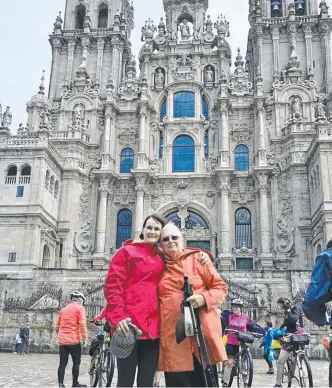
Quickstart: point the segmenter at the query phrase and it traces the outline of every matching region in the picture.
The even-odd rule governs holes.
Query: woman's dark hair
[[[273,326],[272,322],[268,320],[266,320],[266,322],[267,326],[272,328]]]
[[[326,249],[331,249],[332,247],[332,238],[328,243]]]
[[[277,304],[281,304],[285,307],[283,308],[290,308],[292,305],[292,303],[290,299],[285,297],[282,297],[277,300]]]
[[[167,224],[169,223],[169,220],[160,214],[159,213],[155,213],[153,214],[148,216],[145,220],[143,224],[142,230],[143,229],[144,229],[149,219],[152,219],[158,222],[162,225],[162,228]],[[144,238],[144,236],[142,232],[139,237],[142,241]]]

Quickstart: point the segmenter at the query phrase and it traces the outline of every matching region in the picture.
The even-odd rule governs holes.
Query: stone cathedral
[[[138,54],[132,52],[130,39],[134,26],[134,7],[126,0],[67,0],[64,18],[59,15],[49,38],[53,55],[49,91],[45,90],[43,77],[38,93],[27,103],[28,120],[14,135],[11,126],[12,114],[9,107],[3,109],[0,133],[1,208],[0,219],[0,267],[7,284],[2,286],[0,307],[10,310],[16,306],[10,280],[18,280],[20,298],[29,294],[25,285],[52,278],[55,284],[88,280],[103,275],[112,256],[125,240],[139,235],[145,216],[155,212],[161,213],[181,228],[187,246],[210,250],[215,257],[215,264],[233,285],[233,293],[244,297],[258,309],[270,300],[270,313],[274,308],[272,301],[283,292],[295,295],[303,292],[304,277],[308,277],[316,253],[321,251],[332,236],[332,84],[330,39],[332,23],[326,1],[308,0],[249,0],[248,10],[250,26],[246,53],[232,52],[227,39],[233,31],[225,15],[208,15],[208,0],[163,0],[165,14],[157,21],[148,20],[142,28],[142,46]],[[39,310],[41,300],[52,303],[57,292],[49,290],[36,295],[32,309]],[[29,310],[22,301],[21,307]]]

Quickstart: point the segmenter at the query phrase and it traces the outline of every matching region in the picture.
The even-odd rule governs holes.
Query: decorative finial
[[[45,84],[44,86],[45,76],[45,70],[43,70],[43,74],[41,80],[41,82],[39,88],[39,92],[37,93],[41,94],[45,94],[44,89],[45,91]]]

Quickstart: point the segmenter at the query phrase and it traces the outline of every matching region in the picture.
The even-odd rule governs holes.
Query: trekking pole
[[[213,368],[208,354],[207,347],[201,324],[200,315],[199,311],[194,309],[191,305],[187,300],[193,293],[192,285],[189,284],[189,280],[186,275],[184,278],[184,285],[182,289],[184,295],[184,299],[181,306],[183,312],[185,307],[189,307],[192,321],[193,322],[194,332],[198,348],[200,359],[201,364],[203,369],[204,382],[206,387],[209,386],[208,382],[209,380],[214,388],[218,386],[213,372]]]

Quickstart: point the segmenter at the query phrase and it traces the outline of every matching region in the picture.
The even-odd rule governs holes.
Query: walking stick
[[[205,339],[203,332],[200,318],[200,314],[199,310],[195,310],[187,300],[193,293],[192,285],[189,284],[189,279],[186,275],[184,278],[184,284],[182,288],[184,299],[181,305],[182,312],[184,313],[184,308],[187,307],[190,309],[191,318],[193,323],[194,330],[194,334],[196,339],[199,352],[200,360],[203,369],[203,373],[204,377],[205,387],[209,387],[208,381],[212,384],[212,387],[218,387],[215,377],[210,359],[208,354],[207,347]]]

